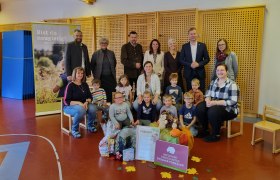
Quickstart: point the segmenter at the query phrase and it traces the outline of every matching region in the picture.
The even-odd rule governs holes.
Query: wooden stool
[[[243,111],[243,103],[242,101],[238,101],[237,106],[238,104],[239,112],[239,113],[237,117],[232,120],[224,121],[224,125],[220,128],[227,128],[227,137],[230,138],[244,134],[243,133],[243,127],[244,119],[243,114],[244,116]],[[239,130],[238,132],[232,134],[231,129],[231,121],[235,120],[237,119],[241,120],[238,122],[240,123]]]
[[[68,114],[63,111],[63,97],[61,100],[61,128],[62,132],[66,133],[67,134],[71,134],[72,120],[72,116]],[[85,114],[84,123],[80,122],[82,123],[79,123],[79,126],[82,128],[87,129],[87,119]],[[68,117],[68,128],[64,127],[64,116]]]

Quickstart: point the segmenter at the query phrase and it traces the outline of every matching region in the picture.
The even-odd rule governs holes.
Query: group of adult
[[[168,42],[169,51],[165,53],[160,50],[160,43],[157,39],[153,39],[150,44],[149,49],[143,54],[142,47],[137,41],[137,34],[134,30],[129,33],[129,42],[123,45],[121,49],[121,62],[124,67],[124,74],[128,75],[131,86],[136,85],[137,89],[137,97],[133,104],[135,109],[143,98],[142,96],[145,90],[149,89],[153,96],[152,102],[157,105],[158,110],[161,106],[160,94],[169,84],[169,75],[172,73],[178,73],[178,85],[183,87],[182,72],[182,67],[184,70],[183,74],[186,81],[187,92],[192,88],[191,83],[192,79],[197,78],[200,82],[200,88],[204,93],[205,89],[205,66],[210,60],[207,49],[205,44],[197,41],[198,34],[195,27],[188,29],[188,34],[189,42],[182,46],[181,52],[177,51],[176,47],[176,43],[174,39],[169,39]],[[212,80],[208,90],[205,96],[205,101],[197,106],[197,116],[199,121],[202,125],[202,136],[208,135],[208,121],[212,127],[212,131],[211,135],[207,137],[209,141],[215,141],[219,139],[219,133],[222,121],[231,119],[238,114],[237,103],[239,94],[239,90],[235,82],[238,70],[237,58],[234,52],[230,51],[227,41],[224,38],[217,41],[217,47],[215,57],[215,67],[212,73]],[[100,49],[94,52],[90,62],[86,44],[82,44],[82,32],[76,29],[74,33],[75,41],[68,44],[66,52],[66,71],[68,80],[79,86],[73,79],[77,74],[72,73],[76,67],[84,67],[84,76],[90,76],[92,71],[93,77],[101,80],[101,86],[106,92],[109,101],[112,102],[112,92],[115,91],[116,83],[116,58],[114,52],[108,49],[109,40],[106,38],[99,39]],[[93,100],[89,97],[80,99],[81,103],[90,102]],[[85,114],[78,111],[72,113],[75,122],[76,114]],[[72,107],[71,100],[64,104]],[[89,122],[88,127],[92,127],[93,118]],[[85,113],[88,109],[84,108]],[[81,115],[76,119],[81,118]],[[90,117],[95,118],[95,116]]]

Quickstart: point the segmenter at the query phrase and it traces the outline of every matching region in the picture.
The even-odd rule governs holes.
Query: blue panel
[[[2,96],[8,98],[23,99],[30,98],[34,97],[35,93],[34,86],[34,76],[32,48],[32,37],[30,31],[12,31],[10,32],[3,32],[3,39],[2,44],[3,50],[2,55],[3,53],[2,70]]]
[[[3,69],[2,70],[2,97],[12,98],[19,99],[23,99],[23,77],[24,63],[23,59],[21,60],[15,59],[17,60],[3,58],[2,65]]]
[[[24,35],[23,37],[24,31],[11,31],[9,32],[3,32],[2,35],[3,36],[2,43],[3,43],[2,48],[2,56],[5,57],[16,58],[20,58],[24,57]]]

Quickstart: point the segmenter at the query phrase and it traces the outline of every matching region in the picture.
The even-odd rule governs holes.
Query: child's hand
[[[136,126],[140,124],[139,120],[136,121],[136,123],[135,121],[133,125]]]
[[[115,126],[116,129],[120,129],[120,124],[118,122]]]

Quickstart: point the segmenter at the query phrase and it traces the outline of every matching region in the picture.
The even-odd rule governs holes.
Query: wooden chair
[[[237,117],[232,120],[226,121],[224,121],[224,125],[220,128],[227,128],[227,137],[230,138],[238,136],[243,134],[243,125],[244,121],[243,106],[243,101],[238,101],[237,106],[238,104],[239,112],[239,113]],[[239,131],[234,133],[232,133],[231,128],[231,121],[238,119],[239,119],[239,123],[240,123],[239,127]]]
[[[63,111],[63,98],[61,98],[61,128],[62,132],[66,133],[67,134],[71,134],[72,120],[72,116],[68,114]],[[82,128],[87,129],[87,119],[85,115],[84,122],[85,123],[80,122],[82,123],[79,123],[79,126]],[[68,117],[68,128],[66,127],[64,127],[64,116]]]
[[[280,124],[277,123],[280,123],[280,109],[275,108],[270,106],[265,105],[264,108],[263,114],[262,121],[255,123],[254,122],[253,128],[251,145],[256,145],[254,144],[263,140],[263,131],[267,131],[272,132],[273,136],[272,147],[272,153],[276,153],[280,152],[280,148],[277,149],[276,144],[276,135],[277,133],[280,129]],[[256,129],[258,129],[262,130],[260,138],[255,139],[255,135]],[[275,120],[275,122],[269,121],[266,120],[271,119]]]

